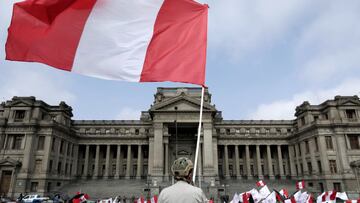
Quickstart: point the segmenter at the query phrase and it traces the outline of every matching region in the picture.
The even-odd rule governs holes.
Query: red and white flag
[[[87,194],[82,195],[80,198],[79,198],[81,203],[82,202],[83,202],[87,200],[88,198],[89,200],[89,195]]]
[[[60,0],[25,0],[25,1],[14,4],[12,20],[8,32],[6,47],[6,59],[16,61],[39,62],[64,70],[95,77],[107,79],[137,82],[170,81],[181,82],[204,85],[205,77],[206,50],[207,42],[207,26],[208,6],[196,2],[192,0]]]
[[[345,203],[360,203],[360,199],[356,200],[347,200],[343,202]]]
[[[158,201],[157,195],[154,195],[151,199],[151,203],[157,203],[157,199]]]
[[[256,182],[256,184],[258,187],[262,187],[266,185],[264,181],[262,180],[258,180],[260,181]]]
[[[289,198],[288,190],[284,188],[285,189],[281,189],[279,192],[280,194],[286,198]]]
[[[137,203],[144,203],[144,198],[141,196],[142,197],[138,198]]]
[[[305,187],[305,181],[303,180],[296,183],[296,189],[299,190],[306,188]]]

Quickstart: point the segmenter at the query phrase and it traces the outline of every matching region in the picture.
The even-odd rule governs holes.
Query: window
[[[22,121],[25,117],[25,110],[16,110],[14,116],[14,121]]]
[[[52,149],[51,147],[52,151],[55,151],[55,144],[56,138],[53,138],[52,141]]]
[[[325,136],[326,145],[327,149],[333,149],[333,145],[331,136]]]
[[[359,142],[359,140],[358,135],[348,135],[349,140],[350,144],[350,149],[360,149]]]
[[[301,150],[300,143],[296,146],[298,146],[299,155],[300,157],[302,153]]]
[[[252,176],[254,176],[254,166],[252,165],[250,165],[250,171]]]
[[[329,160],[330,171],[332,174],[336,174],[337,172],[336,160]]]
[[[31,192],[37,192],[38,186],[38,182],[31,182],[31,189],[30,187]]]
[[[135,129],[135,135],[139,135],[139,129]]]
[[[14,135],[13,142],[11,149],[15,150],[19,150],[22,149],[22,141],[24,136],[22,135]]]
[[[38,143],[37,150],[44,150],[44,148],[45,136],[39,136],[38,139]]]
[[[61,140],[60,145],[60,152],[62,155],[64,148],[64,142],[65,141]]]
[[[229,135],[230,133],[230,129],[226,129],[226,134]]]
[[[54,161],[50,160],[49,165],[49,171],[52,171],[53,166],[53,162]]]
[[[320,182],[319,185],[320,191],[323,192],[324,192],[324,188],[323,183]]]
[[[327,120],[329,119],[329,117],[327,113],[324,114],[324,119]]]
[[[309,147],[309,142],[307,141],[305,141],[306,153],[308,154],[310,150]]]
[[[351,119],[355,119],[356,118],[356,114],[354,109],[348,109],[344,112],[346,112],[346,118]]]
[[[301,122],[301,126],[305,125],[305,118],[303,117],[301,117],[300,122]]]
[[[301,172],[302,176],[304,174],[304,170],[302,162],[300,165]]]
[[[314,115],[313,119],[314,117],[314,121],[317,121],[319,117],[318,115]]]
[[[57,173],[60,174],[61,170],[61,165],[62,165],[60,161],[58,164]]]
[[[317,161],[319,170],[319,173],[322,173],[322,166],[320,161]]]
[[[310,176],[312,173],[312,167],[311,162],[307,162],[308,169]]]
[[[336,182],[334,183],[333,184],[333,189],[338,192],[342,191],[341,190],[341,183]]]
[[[314,138],[315,146],[315,151],[318,152],[318,141],[317,137]]]

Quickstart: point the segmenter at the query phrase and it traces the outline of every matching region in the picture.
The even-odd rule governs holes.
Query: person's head
[[[173,164],[171,168],[171,170],[176,181],[177,180],[181,180],[191,183],[192,174],[193,170],[193,164],[191,160],[185,157],[181,157],[177,159],[176,159]]]

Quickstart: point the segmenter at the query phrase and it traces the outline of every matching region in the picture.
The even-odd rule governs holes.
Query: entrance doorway
[[[196,146],[196,142],[197,128],[198,128],[197,124],[187,123],[171,123],[173,124],[169,124],[168,128],[170,137],[169,138],[169,167],[171,168],[172,163],[179,157],[186,157],[190,159],[194,162],[195,156]]]
[[[6,196],[9,191],[11,180],[12,175],[12,171],[7,170],[3,170],[5,171],[2,171],[1,175],[0,188],[0,193],[2,196]]]

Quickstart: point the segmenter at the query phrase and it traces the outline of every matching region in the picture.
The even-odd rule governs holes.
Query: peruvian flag
[[[306,188],[305,187],[305,181],[303,180],[296,183],[296,189],[299,190]]]
[[[360,199],[356,200],[346,200],[345,203],[360,203]]]
[[[262,180],[258,180],[260,181],[256,182],[256,184],[258,187],[262,187],[266,185],[264,181]]]
[[[79,199],[80,199],[80,202],[83,202],[89,199],[89,195],[87,194],[82,195]]]
[[[139,203],[144,203],[144,198],[142,196],[139,198],[138,199],[136,202]]]
[[[154,195],[151,199],[151,203],[157,203],[157,199],[158,201],[157,195]]]
[[[283,188],[285,189],[281,189],[279,192],[280,194],[286,198],[289,198],[289,194],[287,189]]]
[[[8,30],[8,36],[6,46],[6,59],[14,61],[40,62],[56,68],[99,78],[137,82],[170,81],[181,82],[204,85],[205,79],[206,48],[207,42],[207,26],[208,6],[196,2],[192,0],[27,0],[14,4],[11,24]]]

